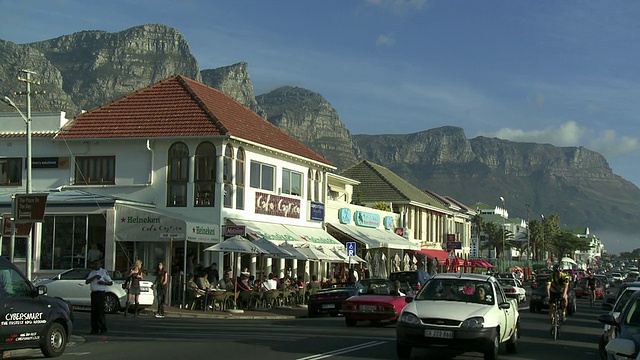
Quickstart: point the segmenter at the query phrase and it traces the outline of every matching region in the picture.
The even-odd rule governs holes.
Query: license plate
[[[376,308],[378,308],[374,305],[360,305],[359,308],[362,311],[376,311]]]
[[[148,287],[140,287],[140,291],[143,292],[149,292],[150,290],[150,288]]]
[[[322,307],[324,309],[331,309],[335,308],[335,304],[323,304]]]
[[[453,333],[453,331],[439,330],[434,330],[428,329],[426,330],[425,331],[425,337],[441,338],[448,339],[452,339],[454,338]]]

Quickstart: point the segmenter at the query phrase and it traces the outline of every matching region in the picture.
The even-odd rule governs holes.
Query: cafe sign
[[[259,192],[256,192],[255,197],[255,213],[276,216],[300,219],[301,204],[300,200],[276,195]]]
[[[356,211],[354,215],[355,224],[358,226],[376,228],[380,225],[380,217],[378,214],[360,211]]]

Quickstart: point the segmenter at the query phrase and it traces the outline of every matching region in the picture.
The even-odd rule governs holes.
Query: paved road
[[[95,359],[192,359],[222,357],[226,359],[304,360],[335,359],[395,359],[395,325],[378,327],[360,323],[356,328],[346,328],[343,318],[304,318],[280,320],[239,320],[192,318],[172,318],[158,319],[151,317],[126,318],[114,315],[108,315],[109,332],[107,336],[84,335],[89,332],[89,314],[85,312],[76,312],[76,334],[83,336],[85,342],[69,347],[61,359],[73,359],[88,357]],[[519,353],[512,355],[501,352],[500,359],[517,359],[574,360],[597,359],[597,340],[602,328],[595,318],[603,311],[596,308],[589,309],[587,300],[578,299],[578,314],[569,318],[563,329],[562,339],[555,341],[550,339],[548,319],[545,313],[530,314],[525,303],[522,308],[522,336],[519,346]],[[448,354],[416,348],[411,357],[417,359],[446,359]],[[482,359],[481,353],[467,353],[454,359]],[[31,352],[39,357],[39,352]]]

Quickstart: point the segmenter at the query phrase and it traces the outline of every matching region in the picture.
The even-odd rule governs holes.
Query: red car
[[[580,298],[583,296],[588,297],[588,277],[585,276],[579,280],[574,290],[576,297]],[[596,289],[595,291],[596,299],[604,299],[605,289],[604,285],[600,279],[596,278]]]
[[[401,311],[408,303],[405,301],[406,295],[414,296],[413,295],[410,285],[406,283],[400,287],[400,291],[395,290],[393,281],[386,279],[366,279],[360,282],[364,287],[359,295],[348,298],[343,304],[340,313],[344,315],[347,326],[351,327],[356,325],[358,321],[370,321],[374,323],[379,323],[383,321],[396,321]]]

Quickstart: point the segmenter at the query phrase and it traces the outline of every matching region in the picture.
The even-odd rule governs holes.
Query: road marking
[[[366,343],[349,347],[328,352],[320,354],[312,355],[307,357],[296,359],[299,360],[317,360],[333,356],[355,351],[374,346],[380,345],[386,343],[385,341],[373,341]]]

